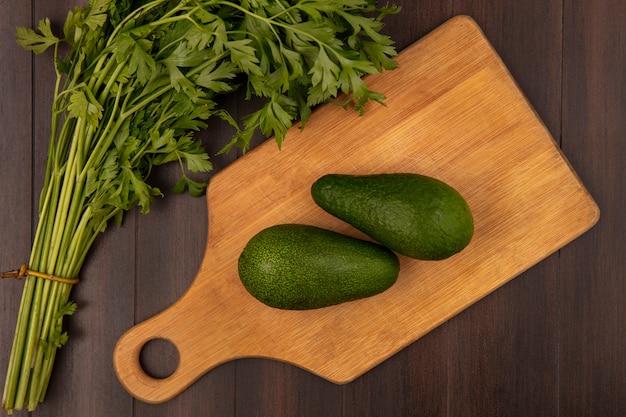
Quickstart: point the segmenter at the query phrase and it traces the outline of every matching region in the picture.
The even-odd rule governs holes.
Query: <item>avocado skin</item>
[[[396,282],[399,272],[399,259],[393,251],[373,242],[358,239],[319,227],[299,224],[282,224],[269,227],[256,234],[246,245],[238,259],[238,270],[241,281],[248,292],[254,297],[268,306],[283,309],[295,310],[316,309],[372,296],[383,292]]]
[[[455,189],[443,182],[431,177],[410,173],[391,173],[387,174],[357,175],[328,174],[318,179],[311,187],[311,194],[314,200],[322,209],[352,225],[376,241],[402,255],[421,260],[440,260],[445,259],[459,252],[469,244],[474,232],[474,224],[470,207],[464,199]]]

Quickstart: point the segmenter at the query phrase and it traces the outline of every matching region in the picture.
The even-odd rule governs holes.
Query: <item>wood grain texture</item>
[[[558,299],[557,294],[559,259],[558,252],[545,260],[448,323],[450,339],[449,415],[478,416],[505,416],[558,415],[558,379],[555,375],[558,369]],[[555,138],[560,141],[561,86],[562,5],[557,2],[531,0],[522,2],[455,2],[455,13],[467,13],[475,18],[500,55],[518,84]]]
[[[150,220],[132,212],[122,229],[111,227],[89,259],[73,297],[81,303],[78,314],[68,321],[70,344],[62,350],[49,397],[33,416],[220,416],[374,416],[378,417],[439,416],[594,416],[621,417],[626,415],[626,359],[622,353],[626,340],[624,324],[624,186],[624,85],[624,3],[618,0],[558,0],[513,2],[508,0],[396,0],[403,8],[401,15],[387,17],[386,29],[402,50],[457,13],[465,13],[475,18],[601,207],[602,219],[592,230],[351,383],[339,386],[292,366],[267,359],[241,359],[214,369],[175,399],[160,405],[143,404],[126,393],[114,376],[111,363],[112,345],[131,325],[168,306],[172,297],[164,293],[183,294],[193,279],[198,261],[173,247],[185,237],[183,247],[206,247],[206,227],[190,228],[187,219],[168,210],[184,210],[190,199],[157,201]],[[54,0],[9,2],[0,0],[0,123],[0,270],[12,269],[28,256],[49,126],[46,116],[52,85],[46,56],[34,58],[15,45],[12,34],[16,25],[35,25],[39,17],[50,16],[58,29],[67,10],[84,1]],[[22,285],[3,281],[0,296],[0,370],[6,365]],[[153,350],[144,359],[148,369],[158,374],[170,368],[173,361]],[[221,127],[200,133],[209,145],[227,139],[229,132]],[[228,99],[235,114],[244,115],[256,105],[234,97]],[[165,186],[172,181],[171,170],[156,170],[154,180]],[[216,172],[227,165],[235,155],[214,157]],[[160,240],[139,250],[137,239],[145,241],[144,232]],[[147,265],[158,257],[162,268],[155,275]],[[200,221],[206,223],[206,204],[200,203]],[[151,226],[167,229],[161,233],[149,232]]]
[[[137,325],[121,338],[114,354],[116,371],[126,389],[146,402],[160,402],[170,399],[211,368],[229,360],[249,356],[272,358],[295,364],[336,383],[348,383],[563,246],[594,225],[599,214],[594,203],[472,19],[457,16],[402,52],[397,70],[369,78],[370,87],[387,95],[386,106],[372,105],[362,117],[331,104],[318,109],[302,132],[295,126],[289,133],[281,150],[268,141],[212,177],[208,191],[209,233],[206,253],[197,277],[185,295],[166,311]],[[358,174],[382,172],[417,172],[447,181],[464,195],[473,211],[476,231],[471,244],[461,253],[443,262],[421,262],[402,257],[399,281],[380,296],[323,309],[297,312],[268,308],[248,295],[237,276],[237,259],[248,240],[265,227],[281,223],[305,223],[359,236],[351,227],[321,211],[310,199],[310,185],[321,175],[331,172]],[[147,340],[163,337],[177,345],[181,364],[170,377],[157,380],[141,374],[136,355]]]
[[[559,351],[560,402],[562,415],[576,416],[597,415],[617,416],[626,413],[626,359],[625,351],[626,331],[626,231],[625,213],[626,195],[624,189],[626,169],[626,33],[625,25],[626,3],[614,0],[592,3],[570,1],[565,1],[564,32],[563,149],[572,156],[571,162],[587,179],[603,210],[602,220],[593,231],[583,239],[561,251],[562,269],[559,291],[562,342]],[[581,380],[592,381],[593,389],[586,388]]]
[[[5,16],[10,16],[13,23],[29,24],[32,4],[27,1],[3,5],[0,17],[0,75],[0,125],[0,197],[0,266],[0,271],[13,270],[30,255],[32,210],[31,190],[32,172],[32,125],[31,120],[33,112],[31,100],[21,100],[13,98],[23,95],[31,97],[33,73],[31,66],[31,57],[21,52],[21,48],[12,41],[12,29]],[[9,361],[23,285],[17,282],[1,280],[0,292],[0,366],[3,381]],[[15,66],[24,70],[14,71]]]

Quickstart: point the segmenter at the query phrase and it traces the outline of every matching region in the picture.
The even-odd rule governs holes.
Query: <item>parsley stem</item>
[[[102,69],[96,69],[97,77],[93,77],[89,85],[89,90],[97,92],[105,81],[111,70],[115,69],[113,73],[110,77],[107,85],[98,99],[101,104],[105,102],[106,96],[112,85],[116,82],[119,75],[124,70],[124,65],[120,65],[110,54],[107,54],[102,56],[101,60],[107,62],[106,66]]]
[[[57,207],[54,225],[52,232],[51,249],[47,255],[48,259],[48,273],[55,273],[56,266],[61,248],[61,241],[65,227],[64,227],[67,220],[69,206],[71,203],[71,197],[75,182],[71,180],[76,174],[76,167],[74,163],[76,157],[78,145],[80,142],[81,135],[84,128],[84,120],[80,120],[74,134],[74,138],[72,142],[67,164],[70,171],[65,173],[60,195],[59,206]],[[69,230],[66,232],[70,233],[73,231]]]

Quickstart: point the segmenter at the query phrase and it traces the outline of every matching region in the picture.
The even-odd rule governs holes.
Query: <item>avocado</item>
[[[421,260],[440,260],[445,259],[459,252],[469,244],[474,232],[473,217],[469,206],[463,197],[452,187],[440,180],[422,175],[410,173],[383,173],[385,174],[356,175],[328,174],[315,181],[311,188],[312,198],[322,209],[350,224],[381,244],[402,255]]]
[[[279,224],[264,229],[251,238],[243,250],[238,261],[238,271],[241,281],[248,292],[254,297],[266,305],[280,309],[299,310],[320,308],[368,297],[383,292],[394,284],[399,274],[399,260],[396,253],[376,243],[355,238],[332,231],[314,226],[300,224]]]

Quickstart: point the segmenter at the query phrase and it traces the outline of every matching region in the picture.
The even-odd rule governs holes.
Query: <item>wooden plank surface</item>
[[[171,308],[133,328],[122,337],[114,353],[116,371],[125,387],[138,398],[148,402],[166,402],[211,368],[237,358],[253,356],[278,359],[306,369],[336,383],[348,383],[593,227],[600,214],[595,204],[473,20],[466,16],[455,17],[404,50],[398,58],[399,69],[367,79],[371,88],[387,95],[386,106],[372,104],[362,117],[331,104],[316,110],[303,132],[297,126],[291,129],[281,150],[270,140],[218,173],[210,182],[207,196],[209,217],[207,250],[193,285]],[[269,308],[252,298],[241,285],[237,272],[237,258],[250,238],[266,227],[287,223],[310,224],[363,238],[353,227],[325,213],[310,200],[310,185],[325,173],[369,174],[383,172],[412,172],[436,177],[454,186],[467,200],[474,215],[475,235],[467,249],[443,262],[423,262],[402,257],[399,282],[379,296],[327,308],[296,312]],[[180,365],[170,377],[157,380],[142,374],[138,356],[145,342],[157,338],[169,340],[177,347]]]
[[[589,415],[618,415],[626,413],[626,325],[623,320],[626,315],[626,230],[625,214],[626,194],[625,187],[626,157],[626,1],[610,0],[591,4],[569,1],[565,1],[563,59],[563,110],[562,147],[572,158],[571,162],[587,179],[603,210],[603,219],[587,241],[578,242],[561,251],[560,282],[558,289],[561,319],[559,325],[561,342],[558,361],[560,384],[559,400],[562,415],[580,416]],[[593,380],[593,389],[585,387],[581,380]]]
[[[266,359],[243,359],[223,365],[209,373],[176,398],[162,405],[149,405],[133,399],[121,387],[111,367],[112,346],[125,329],[172,304],[189,287],[200,259],[185,254],[206,246],[206,225],[192,226],[179,212],[203,213],[197,218],[206,219],[206,203],[174,195],[155,205],[150,217],[133,214],[121,229],[112,228],[100,241],[86,266],[84,279],[73,294],[80,312],[67,323],[72,342],[59,353],[51,393],[34,415],[47,416],[312,416],[508,416],[545,415],[556,416],[626,416],[626,359],[622,353],[626,340],[624,329],[624,196],[623,184],[625,143],[624,44],[625,3],[618,0],[568,1],[398,0],[404,11],[387,19],[387,30],[403,49],[457,13],[468,14],[475,18],[598,202],[603,217],[591,231],[351,383],[338,386],[298,368]],[[74,0],[53,0],[45,2],[0,2],[0,63],[3,75],[0,79],[0,173],[2,181],[0,264],[10,270],[28,256],[40,181],[41,164],[45,157],[48,123],[45,118],[52,86],[44,56],[34,60],[11,42],[15,25],[33,25],[41,17],[50,16],[57,27]],[[11,282],[3,282],[0,309],[0,369],[5,368],[21,285]],[[155,375],[170,370],[176,358],[164,358],[159,347],[147,351],[143,362]],[[228,132],[221,125],[201,134],[214,149],[220,148],[213,140],[224,140]],[[155,173],[155,182],[166,189],[173,182],[173,172],[166,169]],[[246,114],[255,104],[232,99],[232,106],[237,114]],[[214,158],[216,172],[230,162],[231,154],[226,159]],[[151,236],[159,241],[139,248],[138,244]]]

